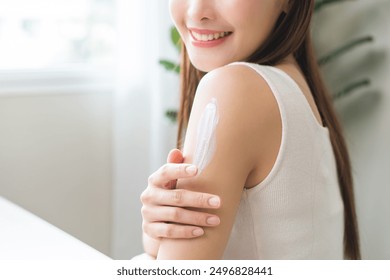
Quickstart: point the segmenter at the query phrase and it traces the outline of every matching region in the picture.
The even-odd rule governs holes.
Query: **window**
[[[57,68],[64,69],[68,68],[79,69],[86,67],[98,69],[112,67],[114,63],[115,29],[114,25],[115,15],[114,0],[0,0],[0,71],[9,70],[37,70]]]

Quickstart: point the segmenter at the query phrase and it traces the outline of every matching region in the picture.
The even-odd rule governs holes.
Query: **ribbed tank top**
[[[275,163],[267,177],[257,186],[243,191],[240,204],[232,231],[222,259],[343,259],[344,215],[343,204],[339,188],[335,159],[329,135],[328,129],[319,124],[305,96],[295,81],[283,71],[275,67],[246,63],[233,63],[247,66],[255,70],[265,80],[275,96],[281,116],[282,128],[282,138],[280,148]]]

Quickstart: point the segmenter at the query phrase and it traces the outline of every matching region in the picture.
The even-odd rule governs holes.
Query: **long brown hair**
[[[275,65],[289,55],[293,54],[301,69],[311,90],[312,94],[321,116],[323,124],[329,129],[331,141],[336,160],[339,185],[344,206],[344,254],[347,259],[361,259],[357,220],[355,208],[350,159],[340,123],[332,104],[332,100],[321,77],[320,70],[313,50],[310,33],[310,24],[314,7],[314,0],[307,0],[303,1],[297,0],[290,1],[289,11],[282,14],[275,25],[274,30],[263,45],[245,61],[266,65]],[[198,70],[191,64],[184,44],[182,44],[181,65],[181,92],[180,109],[178,115],[178,131],[177,146],[181,149],[185,131],[187,127],[196,90],[199,82],[205,73]]]

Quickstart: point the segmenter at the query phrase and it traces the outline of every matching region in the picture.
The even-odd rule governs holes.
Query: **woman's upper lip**
[[[228,31],[221,30],[223,31],[217,30],[204,29],[192,28],[188,28],[191,32],[195,32],[199,34],[204,34],[206,35],[220,33],[224,32],[228,32],[231,33]]]

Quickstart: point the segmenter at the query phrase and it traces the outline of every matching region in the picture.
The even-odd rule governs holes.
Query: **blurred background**
[[[127,259],[142,252],[140,203],[138,198],[146,186],[148,175],[165,162],[168,151],[175,146],[176,124],[165,113],[178,107],[178,77],[174,71],[167,71],[158,61],[162,59],[178,62],[178,53],[171,41],[170,29],[172,25],[168,9],[168,0],[0,0],[0,195],[44,219],[112,258]],[[313,34],[318,55],[325,60],[322,67],[327,82],[331,91],[338,94],[335,103],[343,123],[352,158],[359,223],[364,259],[390,259],[390,205],[388,201],[390,197],[390,124],[390,63],[387,56],[390,50],[389,26],[390,0],[357,0],[328,5],[315,14]],[[354,45],[361,38],[369,38],[364,44]],[[350,46],[342,52],[336,53],[344,45]]]

